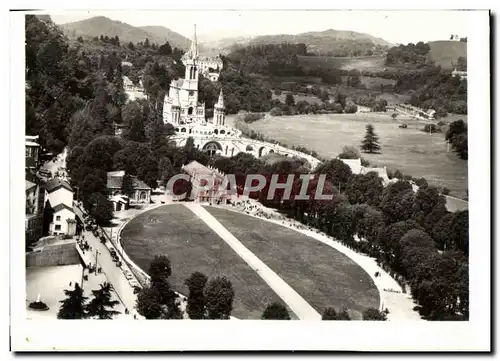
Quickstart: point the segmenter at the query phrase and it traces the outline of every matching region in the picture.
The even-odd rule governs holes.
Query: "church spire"
[[[224,108],[224,103],[223,92],[222,88],[221,88],[217,104],[215,105],[220,108]]]
[[[196,59],[198,56],[198,47],[197,42],[196,27],[196,23],[194,26],[194,35],[192,41],[190,50],[190,54],[192,59]]]

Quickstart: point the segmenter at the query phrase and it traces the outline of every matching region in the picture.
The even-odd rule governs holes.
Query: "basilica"
[[[199,75],[203,70],[203,64],[199,57],[197,40],[195,27],[193,40],[189,51],[184,55],[183,60],[185,67],[185,75],[184,79],[173,80],[170,85],[168,96],[165,97],[163,109],[163,120],[165,124],[170,122],[177,130],[181,126],[188,133],[195,133],[193,128],[206,127],[211,125],[220,126],[225,126],[224,103],[222,89],[219,95],[218,101],[214,106],[214,114],[211,122],[207,122],[205,115],[205,103],[199,102],[198,85],[199,79]]]

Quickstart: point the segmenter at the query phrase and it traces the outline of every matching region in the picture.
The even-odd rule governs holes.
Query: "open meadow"
[[[235,294],[232,315],[237,318],[246,319],[259,319],[268,304],[277,301],[281,302],[281,298],[265,283],[257,273],[253,270],[216,234],[201,220],[193,213],[181,204],[163,206],[146,212],[131,220],[122,231],[122,241],[124,249],[131,259],[147,273],[151,260],[157,255],[166,255],[171,262],[172,274],[169,279],[173,289],[187,296],[188,290],[184,282],[193,272],[198,271],[203,273],[208,277],[225,276],[231,281]]]
[[[319,67],[325,69],[335,69],[352,70],[354,69],[359,70],[382,71],[385,67],[385,56],[376,56],[354,57],[342,57],[320,56],[298,56],[299,65],[305,68],[314,68]]]
[[[268,117],[246,125],[251,129],[264,134],[268,138],[277,140],[290,146],[299,145],[317,151],[320,156],[331,158],[338,156],[344,146],[354,146],[359,149],[360,144],[365,134],[365,126],[373,123],[382,148],[381,154],[361,154],[372,164],[394,170],[398,169],[414,177],[425,177],[431,184],[444,186],[450,189],[450,194],[459,198],[465,197],[468,186],[467,167],[467,161],[461,159],[453,152],[447,152],[447,145],[443,133],[435,133],[431,135],[422,131],[423,125],[414,120],[403,120],[409,127],[404,129],[398,127],[402,118],[398,117],[396,121],[392,120],[389,112],[385,114],[370,113],[344,114],[306,115]],[[466,119],[466,115],[460,118]]]
[[[338,310],[347,307],[352,319],[360,319],[363,311],[371,307],[378,308],[380,300],[378,291],[370,276],[352,260],[338,251],[314,239],[288,228],[239,213],[215,207],[205,207],[212,215],[252,252],[265,263],[296,291],[313,307],[321,314],[328,307],[333,307]]]

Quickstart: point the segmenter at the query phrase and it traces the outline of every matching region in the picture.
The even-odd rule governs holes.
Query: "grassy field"
[[[430,49],[429,56],[435,63],[445,69],[453,69],[454,65],[457,61],[459,57],[467,58],[467,43],[463,42],[451,41],[437,41],[429,42]]]
[[[451,190],[451,194],[459,198],[465,197],[468,185],[467,168],[467,161],[461,159],[453,152],[447,153],[447,148],[443,133],[437,133],[430,135],[421,131],[422,125],[414,121],[405,121],[408,125],[407,129],[398,128],[398,121],[393,121],[390,117],[390,113],[384,114],[367,114],[298,115],[294,116],[270,117],[248,124],[249,128],[262,133],[271,139],[275,139],[289,145],[300,145],[317,151],[323,157],[336,157],[342,150],[343,146],[354,146],[358,148],[365,133],[365,125],[372,123],[379,137],[382,148],[382,154],[363,154],[364,158],[379,166],[385,166],[389,169],[398,169],[415,177],[424,177],[432,184],[445,186]],[[466,120],[466,116],[452,116],[458,118]]]
[[[188,291],[183,282],[195,271],[200,271],[208,277],[225,276],[231,281],[235,292],[232,315],[238,318],[247,319],[260,319],[262,313],[267,305],[272,302],[281,300],[267,284],[221,239],[202,221],[190,211],[182,205],[173,205],[163,206],[144,213],[135,218],[126,225],[122,233],[122,242],[127,253],[135,263],[147,272],[151,261],[155,255],[167,255],[171,262],[172,268],[172,274],[169,280],[176,291],[187,295]],[[149,222],[152,218],[156,222]]]
[[[214,207],[205,207],[208,211],[220,221],[228,230],[293,288],[321,314],[327,306],[339,309],[346,307],[353,318],[360,319],[362,313],[366,308],[379,306],[379,296],[377,288],[368,274],[348,257],[328,246],[316,240],[297,232],[270,222],[266,222],[246,215]]]
[[[299,102],[300,101],[305,101],[311,104],[321,104],[322,102],[319,98],[313,95],[297,94],[295,94],[294,97],[295,103]],[[282,91],[281,95],[277,96],[274,92],[271,99],[275,100],[273,99],[278,99],[283,103],[285,103],[287,91]]]
[[[384,65],[385,61],[385,56],[372,56],[351,58],[345,57],[314,56],[298,56],[299,62],[300,65],[306,68],[315,68],[319,66],[324,69],[337,68],[339,69],[350,70],[354,69],[361,70],[382,71],[386,66]]]

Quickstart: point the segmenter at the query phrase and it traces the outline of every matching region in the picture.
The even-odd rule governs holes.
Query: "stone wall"
[[[26,253],[26,267],[35,267],[54,266],[65,265],[80,264],[80,258],[76,249],[76,242],[72,242],[46,246],[35,252]]]

